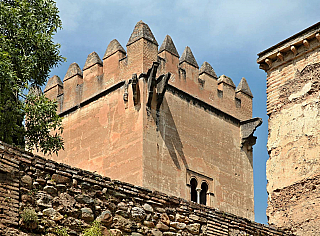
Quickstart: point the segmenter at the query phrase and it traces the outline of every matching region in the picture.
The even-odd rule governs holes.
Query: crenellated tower
[[[218,208],[254,220],[252,147],[255,143],[254,131],[262,122],[260,118],[252,118],[252,93],[244,77],[236,88],[232,79],[224,75],[218,77],[209,62],[204,62],[200,68],[190,48],[187,46],[180,57],[171,37],[167,34],[158,51],[158,43],[148,25],[141,21],[136,25],[129,39],[125,50],[115,38],[110,42],[101,60],[96,52],[89,54],[82,70],[75,62],[71,64],[62,82],[57,76],[50,78],[44,92],[50,98],[59,101],[59,114],[63,117],[65,149],[52,158],[70,165],[90,170],[117,179]]]

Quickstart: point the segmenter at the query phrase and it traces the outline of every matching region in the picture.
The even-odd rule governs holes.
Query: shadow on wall
[[[171,158],[177,168],[177,169],[181,170],[181,168],[178,157],[179,156],[184,164],[186,169],[188,169],[188,165],[183,151],[183,145],[182,143],[176,126],[169,106],[165,97],[163,99],[161,113],[158,109],[155,114],[152,111],[152,116],[157,126],[157,130],[160,131],[160,134],[169,152]]]

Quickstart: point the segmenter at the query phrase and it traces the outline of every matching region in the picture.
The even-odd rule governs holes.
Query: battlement
[[[157,76],[170,72],[171,76],[169,82],[169,84],[214,107],[240,120],[246,120],[252,118],[252,94],[246,81],[243,77],[237,88],[233,83],[232,79],[223,75],[218,77],[212,67],[208,62],[204,62],[200,68],[190,48],[187,46],[180,57],[171,37],[167,34],[158,51],[158,43],[148,25],[141,21],[136,24],[126,46],[127,52],[116,39],[112,40],[108,45],[102,60],[96,52],[89,54],[82,71],[77,63],[71,64],[62,82],[57,76],[50,78],[44,92],[50,99],[56,99],[59,103],[59,112],[64,113],[78,106],[82,102],[90,100],[90,99],[120,83],[124,86],[128,86],[133,74],[137,74],[139,80],[144,80],[141,75],[146,74],[154,62],[158,62]],[[142,102],[143,98],[137,104]]]

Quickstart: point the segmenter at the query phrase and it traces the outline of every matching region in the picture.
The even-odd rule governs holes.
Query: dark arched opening
[[[196,202],[197,202],[197,193],[196,189],[197,185],[197,182],[195,178],[193,178],[190,180],[191,194],[191,201]]]
[[[208,186],[206,182],[203,182],[201,185],[200,200],[200,204],[206,205],[207,200],[207,196]]]

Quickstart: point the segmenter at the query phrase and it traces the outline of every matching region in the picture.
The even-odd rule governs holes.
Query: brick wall
[[[19,205],[20,195],[19,190],[20,190],[18,174],[19,174],[20,155],[17,159],[16,153],[20,154],[20,152],[15,149],[8,147],[3,144],[0,144],[1,152],[0,157],[0,181],[1,179],[0,188],[0,229],[4,224],[10,227],[17,227],[19,219]],[[3,149],[8,149],[8,153],[4,154]]]

